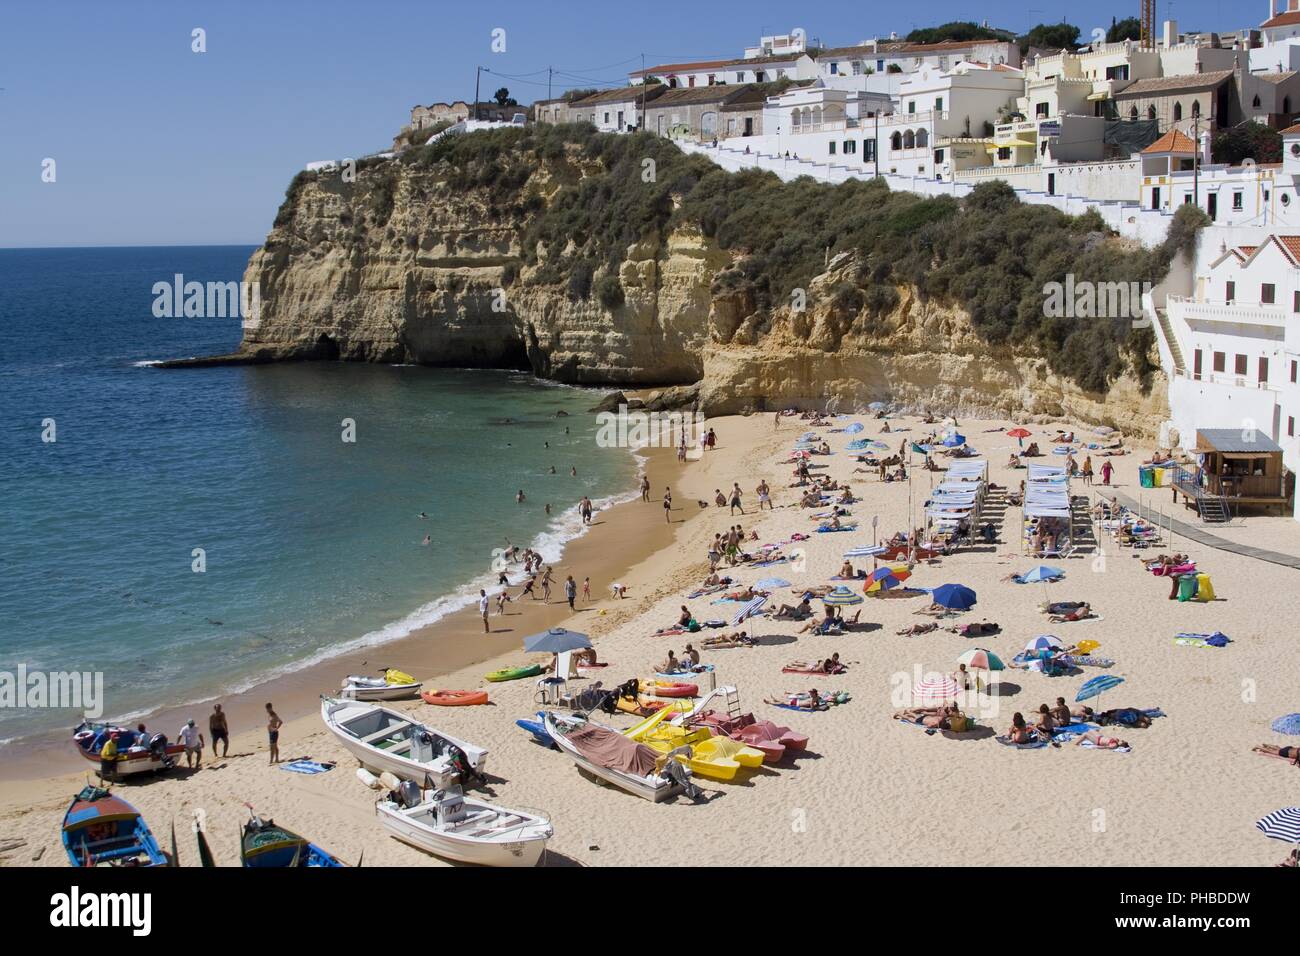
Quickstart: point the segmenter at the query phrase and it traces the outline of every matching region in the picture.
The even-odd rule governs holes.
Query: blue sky
[[[978,20],[1020,31],[1039,22],[1056,22],[1079,6],[1054,0],[935,0],[923,6],[825,0],[802,4],[783,2],[518,2],[507,0],[476,4],[390,0],[2,0],[0,18],[0,247],[261,243],[290,179],[307,161],[383,150],[417,103],[473,97],[476,64],[519,79],[484,76],[483,99],[504,84],[521,103],[546,96],[546,66],[572,74],[555,80],[556,95],[566,86],[612,85],[647,54],[647,63],[740,54],[761,35],[800,27],[827,46],[959,19]],[[1223,0],[1161,0],[1157,18],[1175,17],[1183,29],[1228,29],[1256,25],[1267,16],[1266,0],[1224,6]],[[1086,34],[1118,17],[1136,15],[1138,0],[1087,4],[1088,16],[1069,17]],[[191,30],[206,30],[207,53],[191,52]],[[493,29],[505,29],[506,52],[490,51]],[[55,159],[56,182],[41,182],[44,159]]]

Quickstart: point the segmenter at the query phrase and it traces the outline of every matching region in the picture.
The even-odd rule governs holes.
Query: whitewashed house
[[[902,41],[892,34],[890,38],[865,40],[854,46],[831,48],[815,52],[816,76],[826,87],[897,95],[908,76],[926,68],[944,73],[963,63],[973,61],[990,65],[1003,65],[1014,68],[1020,65],[1020,49],[1015,42],[987,40],[949,41],[927,44]]]
[[[815,78],[816,68],[812,59],[802,51],[765,56],[732,58],[693,62],[661,64],[630,72],[628,76],[630,85],[639,85],[649,78],[657,79],[670,89],[775,82],[783,79],[796,80],[809,80]]]

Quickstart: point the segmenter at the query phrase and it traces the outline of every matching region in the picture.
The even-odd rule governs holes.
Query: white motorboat
[[[387,678],[356,675],[349,675],[342,683],[340,695],[345,698],[364,701],[377,701],[407,699],[416,697],[422,688],[423,682],[410,682],[392,683]]]
[[[390,794],[376,804],[376,814],[383,825],[399,840],[436,856],[457,861],[488,866],[530,867],[537,864],[554,829],[545,817],[535,812],[508,809],[463,795],[459,788],[426,792],[422,797],[418,786],[408,781],[394,794]]]
[[[348,751],[358,758],[363,766],[378,774],[387,770],[400,779],[442,789],[459,782],[464,771],[482,775],[487,756],[487,750],[411,720],[404,714],[368,702],[336,699],[322,696],[321,715],[326,725]]]
[[[547,712],[544,718],[545,729],[560,750],[569,756],[582,772],[642,798],[657,802],[694,789],[689,780],[689,770],[675,760],[668,760],[661,764],[657,753],[647,745],[633,741],[611,728],[588,721],[577,728],[564,720],[565,715]]]

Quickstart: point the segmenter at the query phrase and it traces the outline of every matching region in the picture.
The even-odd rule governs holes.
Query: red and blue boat
[[[169,862],[140,814],[131,804],[103,788],[88,786],[74,797],[65,814],[62,827],[62,842],[73,867],[113,866],[118,867],[143,867],[166,866]]]

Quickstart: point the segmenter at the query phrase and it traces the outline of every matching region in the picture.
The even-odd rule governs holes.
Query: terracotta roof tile
[[[1187,136],[1176,129],[1171,129],[1142,151],[1144,153],[1197,153],[1196,144]]]

